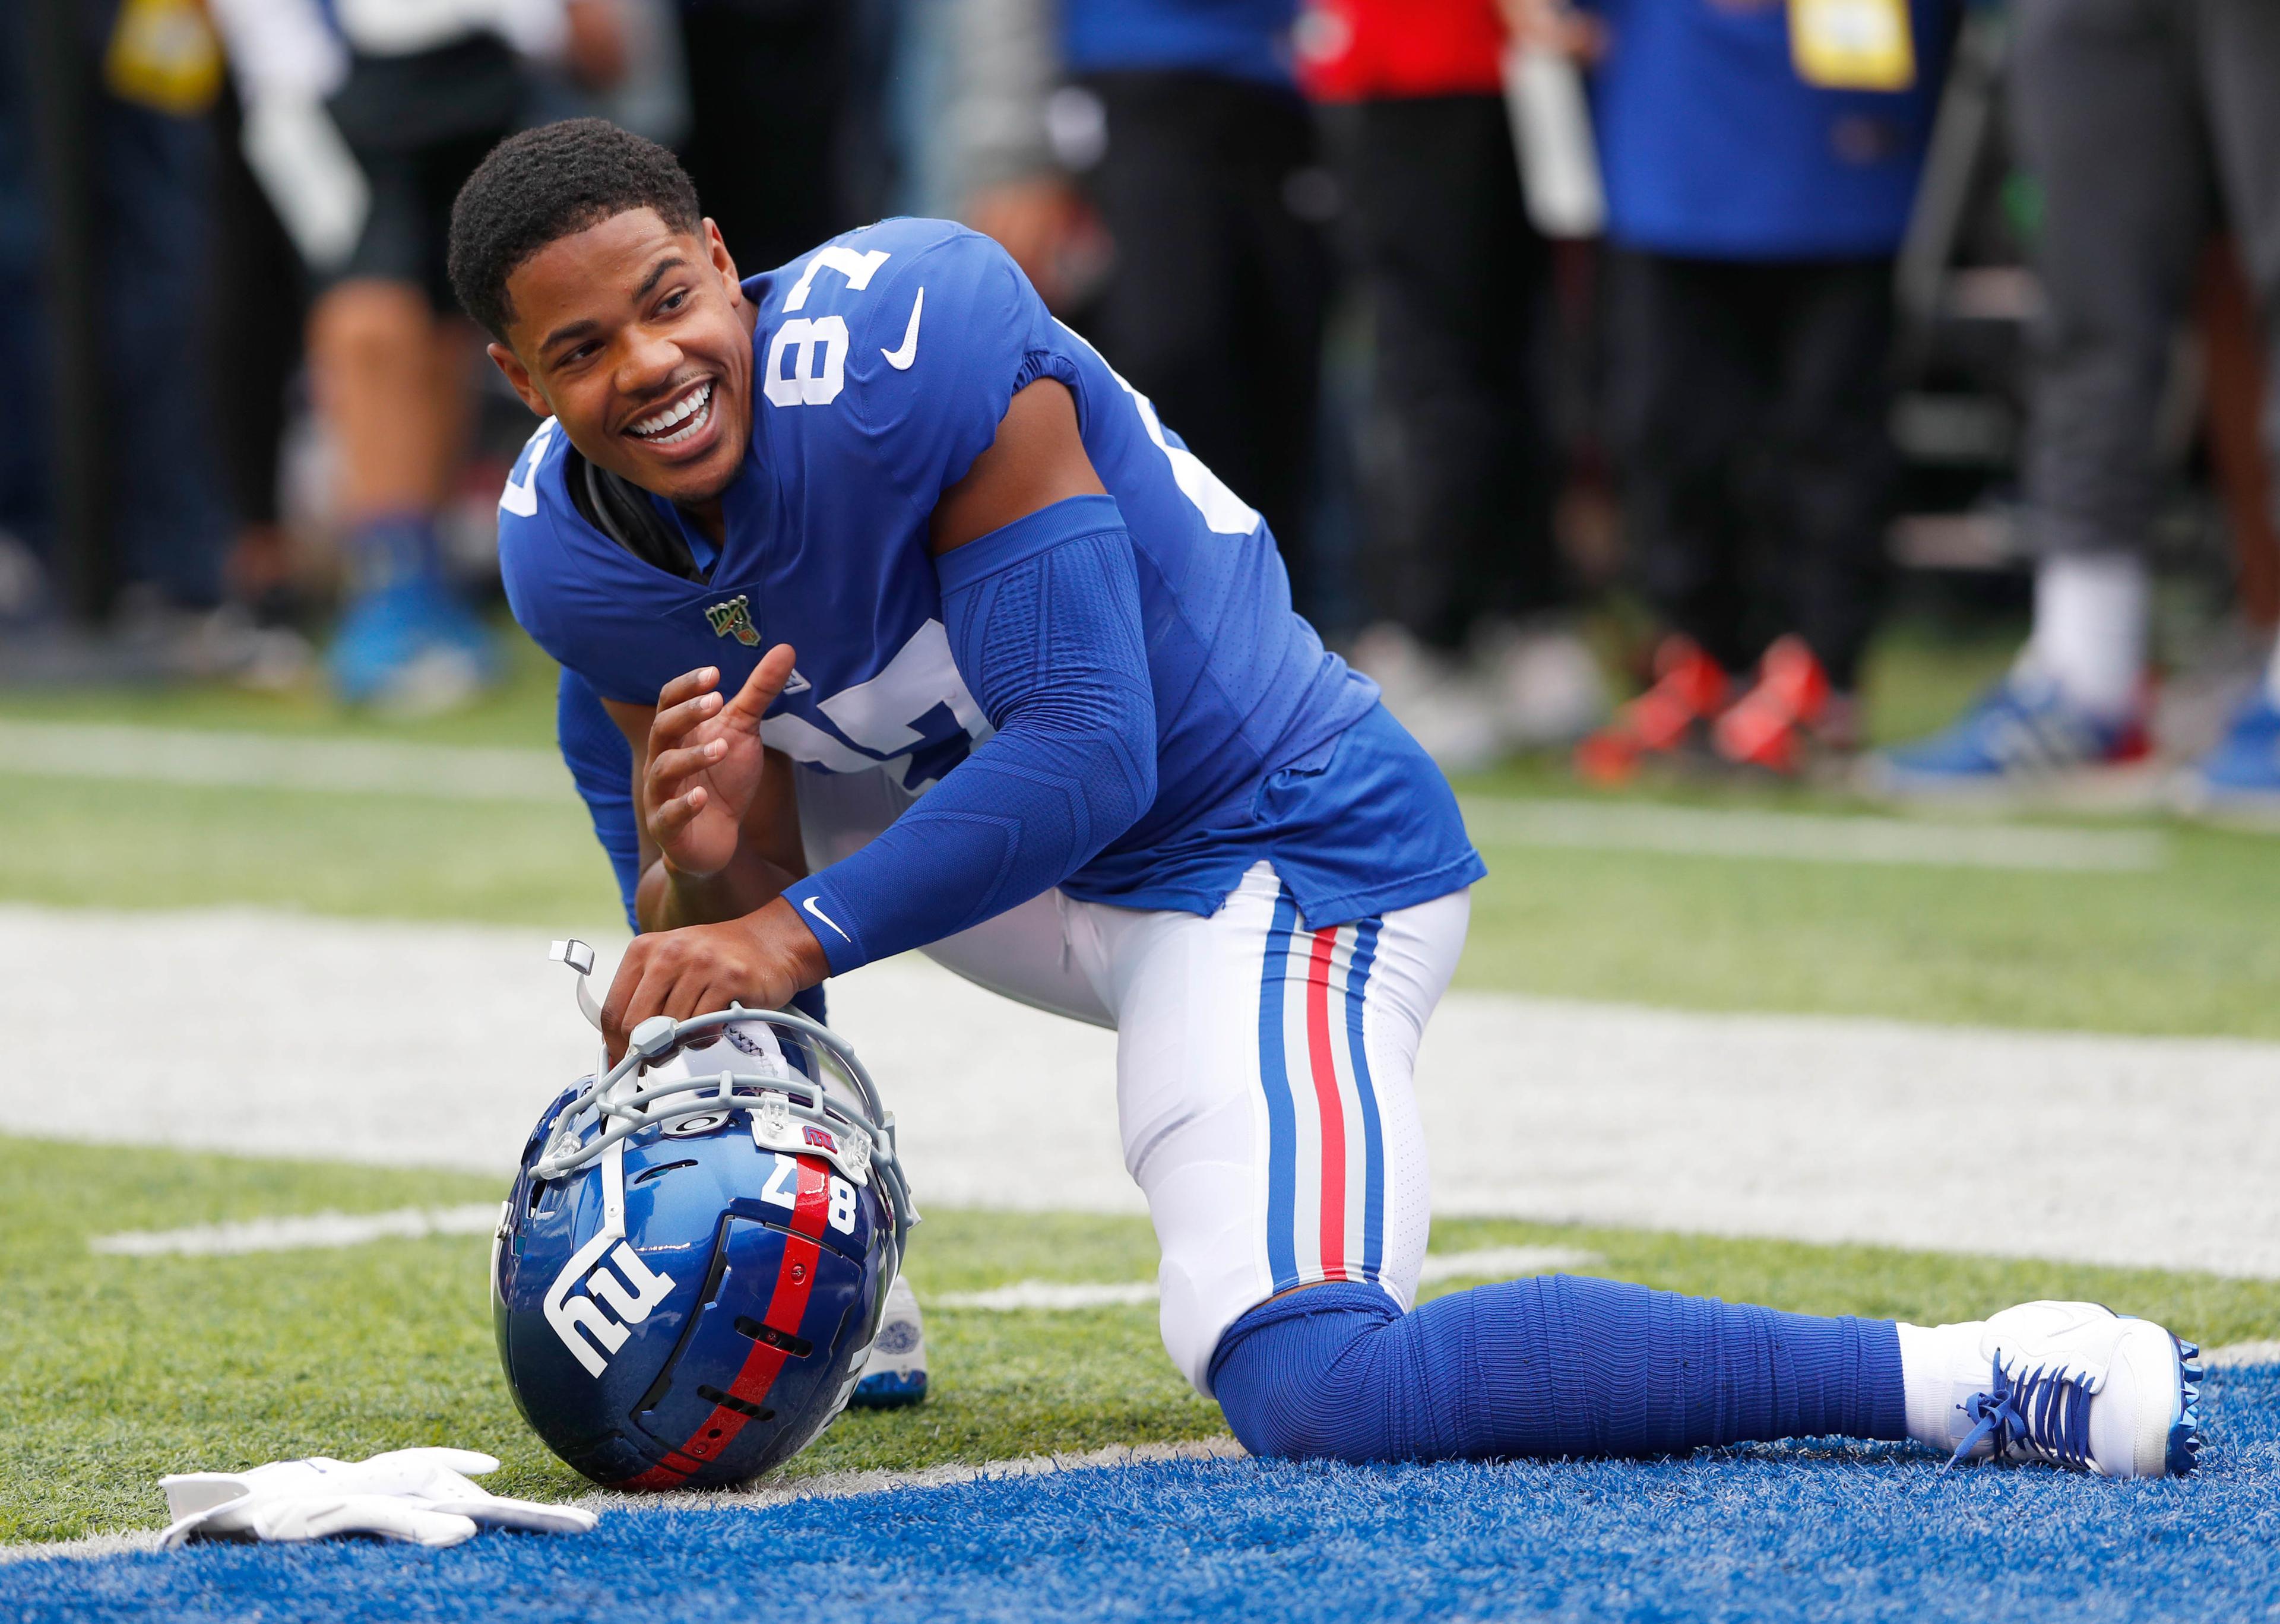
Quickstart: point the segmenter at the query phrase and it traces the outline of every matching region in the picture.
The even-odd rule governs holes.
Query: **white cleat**
[[[890,1286],[882,1321],[850,1403],[857,1408],[894,1408],[920,1403],[927,1396],[929,1382],[923,1323],[919,1304],[906,1279],[898,1274]]]
[[[1981,1322],[1938,1328],[1945,1368],[1936,1375],[1931,1390],[1911,1396],[1910,1418],[1925,1417],[1920,1439],[1953,1451],[1951,1466],[1968,1459],[2043,1462],[2083,1469],[2110,1478],[2190,1474],[2201,1446],[2198,1351],[2151,1321],[2122,1316],[2095,1304],[2045,1300],[2020,1305]]]

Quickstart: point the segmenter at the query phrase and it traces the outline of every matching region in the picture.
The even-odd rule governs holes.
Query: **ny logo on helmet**
[[[552,1282],[544,1299],[544,1317],[558,1336],[590,1374],[598,1377],[629,1335],[628,1327],[642,1323],[674,1289],[671,1278],[651,1271],[629,1245],[606,1229],[581,1249]],[[598,1254],[613,1239],[617,1243],[605,1262]],[[570,1295],[582,1283],[589,1296]]]
[[[760,635],[751,619],[747,595],[740,595],[708,607],[705,612],[707,620],[718,637],[733,636],[744,646],[758,647],[760,642]]]

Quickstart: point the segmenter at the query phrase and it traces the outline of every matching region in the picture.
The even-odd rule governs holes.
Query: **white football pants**
[[[1467,891],[1331,929],[1310,930],[1268,863],[1258,863],[1211,918],[1075,901],[1055,890],[925,951],[955,974],[1018,1001],[1118,1031],[1118,1112],[1125,1165],[1144,1194],[1160,1247],[1161,1332],[1168,1353],[1198,1389],[1208,1396],[1207,1366],[1226,1328],[1259,1303],[1298,1285],[1336,1280],[1376,1283],[1406,1311],[1411,1306],[1428,1239],[1429,1173],[1411,1081],[1421,1034],[1455,968],[1470,913]],[[861,845],[908,802],[874,781],[801,772],[800,803],[810,863],[820,866]]]

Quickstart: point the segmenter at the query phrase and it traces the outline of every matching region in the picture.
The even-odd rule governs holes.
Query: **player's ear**
[[[551,405],[534,383],[528,369],[510,347],[493,342],[487,345],[486,353],[502,373],[520,399],[535,415],[543,418],[554,415]]]
[[[702,221],[705,244],[712,265],[723,280],[728,290],[732,305],[742,302],[741,281],[736,265],[715,221],[708,217]]]

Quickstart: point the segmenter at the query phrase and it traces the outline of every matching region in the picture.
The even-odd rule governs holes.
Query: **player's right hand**
[[[790,645],[778,644],[765,654],[737,692],[724,701],[718,690],[721,673],[710,666],[686,673],[664,685],[650,729],[641,784],[642,813],[649,838],[673,870],[693,878],[711,877],[727,867],[736,853],[744,818],[759,797],[766,767],[759,723],[793,671],[794,651]]]

